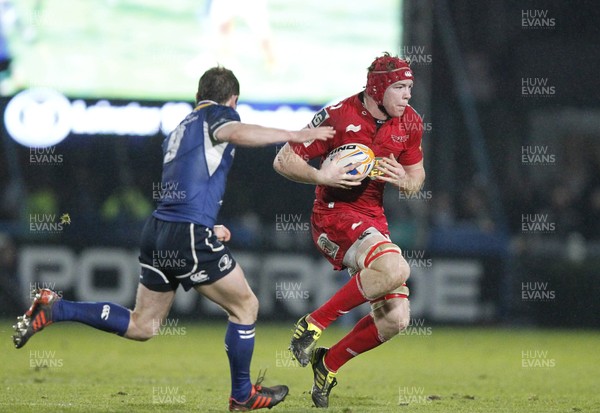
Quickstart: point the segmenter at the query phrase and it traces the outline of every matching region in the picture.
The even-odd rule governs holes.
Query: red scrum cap
[[[368,69],[366,91],[375,101],[379,105],[383,105],[383,97],[386,89],[392,84],[402,80],[413,79],[413,75],[408,62],[398,57],[392,57],[386,52],[383,56],[377,57],[373,62]]]

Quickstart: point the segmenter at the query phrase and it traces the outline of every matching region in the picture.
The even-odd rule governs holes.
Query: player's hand
[[[400,165],[391,153],[388,157],[384,157],[380,159],[377,165],[376,169],[384,174],[375,177],[375,179],[387,182],[392,184],[400,188],[406,179],[406,172],[401,164]]]
[[[324,127],[307,128],[297,131],[291,132],[291,137],[289,141],[292,142],[301,143],[314,140],[325,140],[330,139],[335,135],[335,130],[329,126]]]
[[[215,225],[213,229],[218,241],[222,242],[226,242],[230,240],[231,236],[231,233],[228,228],[223,225]]]
[[[337,161],[341,155],[337,154],[331,161],[327,160],[322,164],[321,169],[317,171],[318,183],[320,185],[329,186],[338,188],[349,189],[356,186],[360,186],[364,176],[360,175],[352,175],[348,173],[360,165],[360,163],[356,163],[346,166],[337,165]]]

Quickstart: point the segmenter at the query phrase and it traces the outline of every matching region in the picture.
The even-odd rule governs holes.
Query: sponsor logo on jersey
[[[233,261],[229,256],[228,254],[224,254],[219,261],[218,266],[220,271],[222,272],[230,269],[233,263]]]
[[[409,139],[409,135],[399,135],[401,136],[391,134],[392,141],[399,143],[403,143],[405,142]]]
[[[359,222],[354,223],[351,225],[351,229],[354,230],[363,223],[361,222],[363,221],[359,221]]]
[[[192,275],[191,274],[190,279],[191,281],[197,283],[206,281],[209,278],[208,275],[205,270],[202,270]]]
[[[329,153],[328,157],[331,158],[336,154],[339,152],[347,150],[353,150],[357,148],[357,145],[355,144],[345,144],[347,145],[343,145],[336,148]]]
[[[379,163],[382,158],[380,157],[375,157],[374,160],[373,168],[371,170],[368,175],[371,179],[375,179],[377,176],[381,176],[385,174],[381,171],[382,170],[377,169],[377,167]]]
[[[329,114],[325,108],[322,109],[322,110],[315,114],[309,126],[314,128],[319,127],[328,117],[329,119]]]
[[[361,125],[357,125],[351,124],[346,127],[346,132],[359,132],[361,129]]]
[[[330,257],[335,258],[339,249],[339,245],[338,245],[330,240],[324,232],[318,237],[317,244],[322,251]]]

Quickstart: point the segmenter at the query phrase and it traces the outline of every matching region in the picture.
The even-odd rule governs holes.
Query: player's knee
[[[257,298],[253,292],[249,288],[248,291],[238,298],[237,305],[233,309],[233,316],[237,317],[239,320],[243,320],[243,323],[250,324],[255,322],[257,318],[259,307],[259,302]]]
[[[259,306],[259,302],[256,296],[252,293],[250,298],[249,301],[249,308],[250,306],[249,312],[253,319],[256,320],[258,315]]]
[[[406,260],[405,261],[404,257],[400,256],[399,265],[398,276],[399,286],[400,286],[406,282],[410,276],[410,266]]]
[[[389,275],[390,291],[398,288],[402,286],[408,279],[410,275],[410,267],[406,260],[400,255],[396,255],[396,261],[391,266]]]
[[[375,261],[376,266],[374,268],[381,272],[385,275],[386,289],[387,291],[391,291],[403,285],[409,277],[410,273],[410,267],[404,258],[399,254],[386,254]]]

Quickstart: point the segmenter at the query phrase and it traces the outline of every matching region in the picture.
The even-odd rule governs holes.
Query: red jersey
[[[303,143],[290,143],[295,153],[306,159],[321,158],[321,164],[333,149],[346,143],[361,143],[371,148],[376,157],[388,157],[391,153],[401,165],[413,165],[422,160],[421,140],[423,129],[422,119],[411,106],[407,106],[402,116],[382,121],[377,120],[367,111],[362,102],[363,94],[359,93],[344,100],[337,104],[324,108],[315,115],[308,127],[331,126],[335,129],[334,137],[326,141],[315,141]],[[315,211],[347,209],[351,209],[373,217],[383,215],[383,195],[385,182],[367,178],[363,180],[361,185],[350,189],[336,188],[318,185],[316,189]]]

